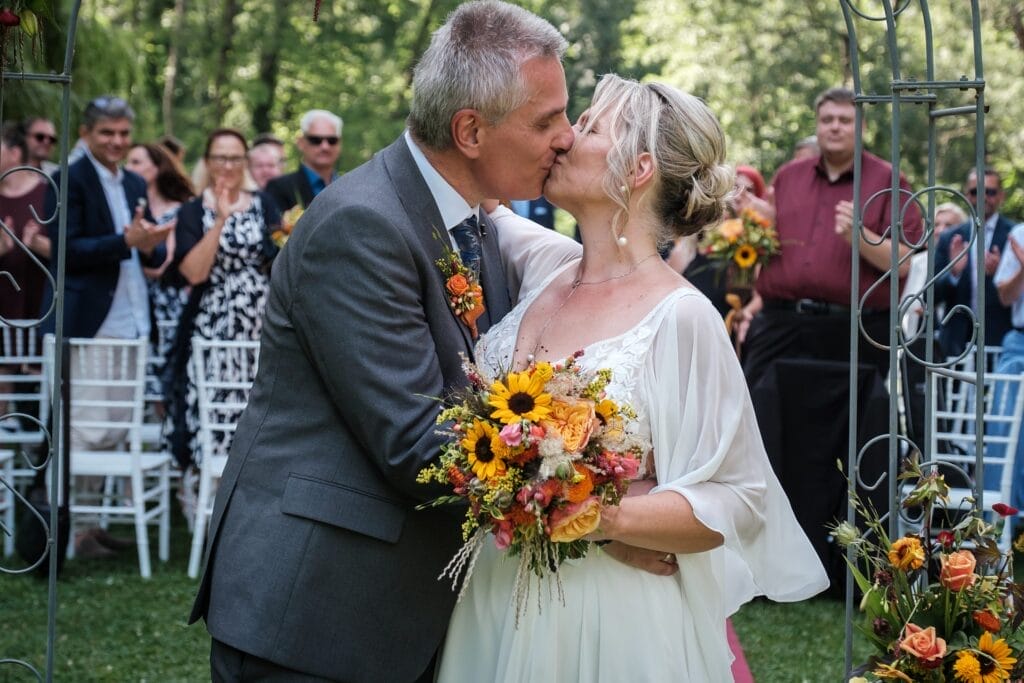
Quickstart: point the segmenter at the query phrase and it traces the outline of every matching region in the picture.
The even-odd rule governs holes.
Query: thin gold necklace
[[[549,315],[537,336],[537,340],[531,351],[526,357],[527,365],[532,365],[536,360],[537,351],[542,348],[541,341],[545,333],[557,315],[564,308],[580,286],[604,284],[611,281],[623,279],[635,273],[642,264],[654,257],[659,255],[657,251],[638,261],[625,273],[594,281],[584,281],[581,276],[582,270],[582,261],[578,267],[576,276],[573,280],[569,292],[558,307]],[[515,355],[515,349],[512,354]]]

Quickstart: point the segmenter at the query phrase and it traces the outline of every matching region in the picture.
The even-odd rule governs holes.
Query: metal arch
[[[5,657],[0,652],[0,672],[28,670],[39,681],[53,682],[56,650],[57,589],[56,584],[58,561],[56,550],[57,540],[53,531],[58,525],[58,505],[51,505],[49,519],[45,519],[16,491],[13,498],[15,504],[25,505],[45,528],[47,536],[46,551],[32,566],[18,570],[1,569],[4,574],[24,574],[48,561],[47,602],[47,629],[46,650],[42,669],[20,659]],[[60,73],[35,73],[8,71],[0,72],[0,113],[3,106],[5,84],[14,81],[48,82],[61,88],[61,127],[59,133],[60,170],[62,177],[67,177],[71,107],[72,65],[81,0],[71,0],[62,69]],[[56,220],[57,246],[56,280],[47,270],[46,276],[55,294],[50,309],[38,319],[18,326],[22,327],[38,325],[48,316],[55,315],[56,349],[61,348],[64,335],[63,324],[67,229],[67,183],[62,183],[57,190],[57,206],[54,214],[42,220],[33,209],[33,217],[42,225],[52,225]],[[59,466],[49,468],[50,490],[60,497],[60,466],[66,458],[62,439],[52,439],[50,435],[63,433],[60,391],[52,391],[50,413],[53,421],[53,430],[43,429],[48,449],[44,462],[30,467],[43,469],[52,462]],[[52,370],[54,377],[62,377],[62,356],[55,352]],[[15,237],[15,245],[27,252],[35,265],[42,268],[41,262]],[[14,483],[0,480],[0,486],[14,492]],[[19,413],[7,413],[0,418],[25,417]],[[13,236],[13,231],[1,224],[0,228]],[[6,272],[7,279],[14,279]],[[47,177],[52,187],[53,180]]]
[[[875,436],[859,450],[856,445],[858,332],[864,333],[860,320],[865,298],[859,296],[859,240],[853,240],[851,277],[849,438],[847,460],[851,494],[856,485],[866,486],[860,475],[860,463],[868,446],[886,441],[889,448],[888,472],[868,486],[888,485],[890,511],[882,518],[894,535],[899,517],[909,514],[901,509],[896,479],[900,447],[919,451],[924,466],[935,464],[955,469],[950,463],[932,463],[930,427],[927,420],[921,445],[898,433],[897,379],[899,356],[926,367],[925,414],[933,414],[933,376],[953,374],[952,365],[972,353],[976,355],[974,373],[955,373],[978,387],[982,386],[985,369],[984,346],[984,287],[976,287],[974,310],[958,304],[947,311],[942,323],[957,315],[967,315],[971,321],[973,352],[969,350],[952,359],[935,359],[932,344],[927,344],[923,359],[910,351],[909,344],[924,335],[927,340],[935,337],[935,283],[953,268],[953,261],[937,274],[935,268],[934,212],[937,193],[949,194],[967,206],[972,226],[967,248],[973,248],[977,281],[984,282],[984,239],[980,239],[984,199],[979,193],[973,206],[959,190],[939,185],[936,180],[937,120],[952,116],[975,117],[975,169],[981,178],[984,168],[984,81],[978,0],[970,1],[974,64],[974,74],[947,79],[936,77],[932,21],[928,0],[877,0],[884,12],[870,14],[861,7],[867,0],[839,0],[847,29],[856,108],[856,130],[854,182],[854,223],[863,237],[862,211],[879,193],[860,205],[863,104],[889,104],[891,113],[890,161],[892,165],[890,226],[886,233],[891,239],[890,268],[868,288],[868,295],[888,280],[890,287],[889,345],[869,338],[872,345],[889,350],[890,364],[889,433]],[[901,111],[905,104],[928,107],[927,145],[928,161],[926,185],[902,200],[905,191],[899,187]],[[891,76],[888,94],[866,94],[862,87],[857,25],[884,24]],[[909,7],[916,4],[920,11],[920,21],[925,43],[924,80],[903,77],[896,31],[897,19],[910,17]],[[901,242],[914,249],[927,247],[927,277],[923,291],[900,306],[898,282],[899,246]],[[925,229],[922,239],[910,244],[903,235],[903,219],[912,202],[922,208]],[[846,590],[846,674],[853,670],[852,651],[854,610],[852,581],[848,575]],[[983,509],[979,483],[983,477],[982,432],[975,434],[976,463],[972,507]],[[920,327],[908,337],[902,329],[901,318],[907,307],[923,303],[923,331]],[[946,91],[974,90],[976,98],[973,106],[943,106],[941,95]],[[975,407],[975,418],[980,425],[984,407],[980,400]],[[846,519],[853,524],[857,516],[851,504]]]

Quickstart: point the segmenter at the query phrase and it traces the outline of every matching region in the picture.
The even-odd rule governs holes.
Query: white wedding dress
[[[489,539],[476,564],[467,591],[453,613],[439,669],[441,683],[496,682],[630,682],[717,683],[731,680],[731,655],[726,638],[725,619],[755,594],[786,602],[814,596],[828,586],[826,574],[796,520],[765,455],[744,379],[718,313],[702,293],[683,285],[659,302],[637,325],[622,334],[587,346],[580,362],[587,369],[612,368],[613,375],[608,394],[635,407],[640,425],[652,438],[658,485],[651,493],[669,490],[687,497],[700,521],[724,535],[726,545],[708,552],[678,555],[679,573],[670,577],[656,576],[622,564],[596,547],[582,560],[568,560],[560,569],[565,603],[536,580],[517,624],[513,587],[518,558],[506,558]],[[482,371],[493,376],[510,367],[519,325],[528,306],[559,271],[577,266],[573,259],[552,270],[548,256],[547,276],[534,288],[524,281],[520,304],[478,341],[475,358]],[[514,239],[503,227],[517,221],[503,213],[501,240]]]

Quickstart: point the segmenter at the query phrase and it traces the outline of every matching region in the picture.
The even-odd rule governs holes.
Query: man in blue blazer
[[[85,108],[79,134],[85,144],[83,156],[67,169],[67,225],[63,332],[65,337],[87,337],[136,338],[149,335],[150,324],[148,296],[141,265],[160,266],[167,255],[163,244],[173,226],[155,226],[146,204],[146,183],[141,177],[120,167],[130,148],[134,112],[123,99],[103,95],[93,100]],[[48,225],[52,244],[51,269],[56,278],[58,239],[57,220]],[[58,199],[52,186],[47,197],[45,216],[53,215]],[[49,315],[44,322],[43,331],[54,332],[55,316]],[[50,310],[53,294],[49,291],[43,305],[43,314]],[[53,178],[59,187],[65,180],[58,172]]]
[[[968,175],[964,189],[968,198],[974,202],[979,191],[984,192],[984,233],[978,232],[977,239],[985,239],[985,345],[1000,345],[1003,337],[1012,327],[1011,310],[1000,302],[993,280],[1008,234],[1016,222],[998,213],[1004,197],[1000,176],[995,170],[987,169],[984,173],[984,184],[979,188],[976,170],[972,169]],[[963,305],[975,312],[975,245],[971,242],[972,224],[968,221],[943,235],[937,246],[935,273],[939,272],[953,261],[951,270],[936,282],[936,300],[944,305],[947,313],[956,305]],[[940,329],[939,340],[946,356],[959,356],[972,338],[974,319],[964,312],[957,312]]]

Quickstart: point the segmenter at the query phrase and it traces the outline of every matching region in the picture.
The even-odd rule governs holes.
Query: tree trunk
[[[168,54],[164,76],[164,85],[162,97],[162,115],[164,132],[168,135],[173,135],[173,115],[174,93],[178,68],[178,61],[179,47],[183,30],[186,0],[175,0],[174,9],[174,19],[169,39]]]
[[[215,69],[214,86],[214,98],[216,119],[218,125],[222,122],[226,109],[224,93],[227,88],[228,71],[234,36],[234,21],[239,9],[237,0],[225,0],[221,21],[221,28],[222,42]]]

